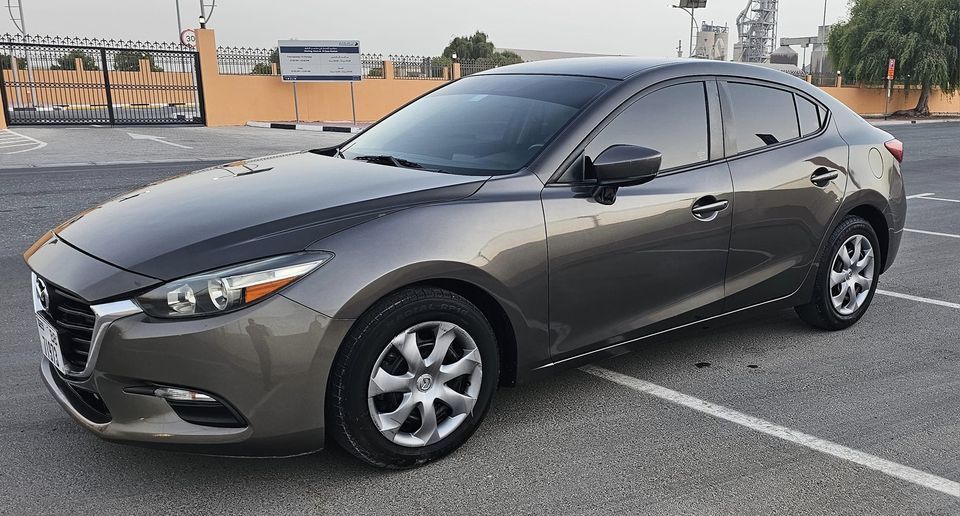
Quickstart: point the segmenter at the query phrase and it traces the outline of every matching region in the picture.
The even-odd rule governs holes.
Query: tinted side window
[[[794,139],[800,136],[796,109],[792,93],[782,90],[749,84],[737,83],[728,83],[727,86],[731,99],[735,122],[734,132],[739,153]]]
[[[816,132],[822,127],[822,116],[819,107],[805,98],[795,94],[797,106],[797,110],[799,117],[801,135],[806,136]]]
[[[708,123],[705,91],[703,83],[687,83],[660,89],[641,98],[621,113],[603,129],[588,146],[587,155],[593,159],[611,145],[624,144],[636,145],[658,150],[663,156],[661,171],[706,161],[708,157]]]

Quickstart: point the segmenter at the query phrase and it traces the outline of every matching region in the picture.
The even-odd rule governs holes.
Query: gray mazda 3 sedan
[[[218,454],[284,456],[319,450],[328,434],[351,453],[373,465],[396,468],[414,466],[452,452],[478,428],[499,386],[512,385],[630,348],[648,337],[754,307],[792,307],[809,324],[827,330],[847,329],[863,315],[900,245],[906,207],[901,170],[903,145],[813,86],[778,71],[733,63],[625,58],[585,58],[508,66],[458,80],[411,103],[340,146],[227,164],[150,185],[78,214],[43,237],[23,255],[33,273],[34,306],[42,350],[41,375],[54,397],[79,424],[108,440]]]

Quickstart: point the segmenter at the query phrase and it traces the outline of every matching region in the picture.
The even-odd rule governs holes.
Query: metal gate
[[[8,125],[121,124],[204,124],[204,111],[199,58],[196,52],[177,44],[126,42],[69,38],[7,35],[0,37],[0,86],[4,115]]]

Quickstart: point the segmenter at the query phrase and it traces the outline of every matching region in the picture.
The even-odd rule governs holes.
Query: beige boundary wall
[[[240,125],[252,120],[261,121],[292,121],[295,117],[292,83],[283,83],[279,76],[253,75],[219,75],[217,63],[217,46],[213,29],[197,30],[197,46],[200,56],[208,126]],[[385,61],[383,79],[366,79],[355,84],[357,121],[376,121],[411,100],[444,84],[444,80],[417,80],[395,79],[391,62]],[[299,83],[298,88],[300,121],[346,121],[352,118],[349,84],[333,83]],[[881,88],[853,87],[841,87],[822,88],[861,115],[881,115],[885,112],[886,90]],[[960,94],[950,95],[935,89],[930,100],[930,111],[936,114],[960,114]],[[896,87],[890,100],[888,112],[913,108],[919,96],[919,90]],[[452,76],[457,79],[460,75],[460,66],[455,64]]]
[[[881,115],[898,111],[913,109],[917,104],[920,93],[920,89],[905,89],[901,86],[896,86],[893,91],[887,107],[887,90],[883,88],[853,87],[826,87],[822,89],[861,115]],[[931,113],[938,115],[960,115],[960,93],[950,95],[936,88],[931,94],[928,105]]]
[[[295,119],[293,84],[282,82],[278,75],[221,75],[218,70],[217,47],[214,30],[200,28],[197,32],[197,47],[201,63],[202,84],[208,126],[242,125],[249,121],[291,121]],[[392,62],[385,61],[383,79],[366,79],[355,84],[357,120],[364,122],[375,121],[411,100],[444,84],[445,80],[429,79],[395,79]],[[300,121],[351,121],[350,85],[345,83],[299,83],[298,88]],[[886,108],[886,89],[842,86],[822,88],[861,115],[877,115],[915,107],[920,90],[896,88]],[[111,82],[117,84],[181,84],[191,79],[175,72],[111,72]],[[930,112],[937,114],[960,115],[960,94],[952,95],[935,90],[930,99]],[[149,101],[191,103],[192,92],[169,91],[155,94]],[[100,72],[84,71],[78,62],[78,70],[68,72],[76,83],[97,82]],[[40,103],[55,100],[56,89],[37,88]],[[92,91],[86,101],[92,104],[105,102],[101,95]],[[134,100],[120,97],[123,93],[114,92],[114,103]],[[451,77],[460,78],[460,65],[454,64]],[[6,128],[4,118],[0,116],[0,129]],[[148,63],[141,63],[141,70],[149,70]],[[51,84],[58,82],[56,77],[50,77]],[[5,75],[7,82],[13,78]]]
[[[200,57],[207,126],[243,125],[248,121],[291,121],[295,119],[293,83],[282,82],[280,76],[256,75],[222,75],[218,72],[215,35],[213,29],[197,30],[197,47]],[[355,83],[356,116],[358,121],[376,121],[409,101],[444,84],[444,80],[426,80],[394,79],[392,62],[385,61],[384,79],[368,79]],[[321,83],[298,83],[299,112],[301,121],[348,121],[352,119],[350,95],[350,85],[346,83]],[[459,65],[454,64],[453,78],[459,77]]]

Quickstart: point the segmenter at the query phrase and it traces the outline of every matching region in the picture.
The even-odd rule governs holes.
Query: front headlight
[[[306,252],[290,255],[280,256],[176,280],[166,284],[136,298],[137,302],[148,315],[160,318],[192,317],[214,315],[233,311],[261,300],[303,277],[332,259],[333,253],[317,252]]]

